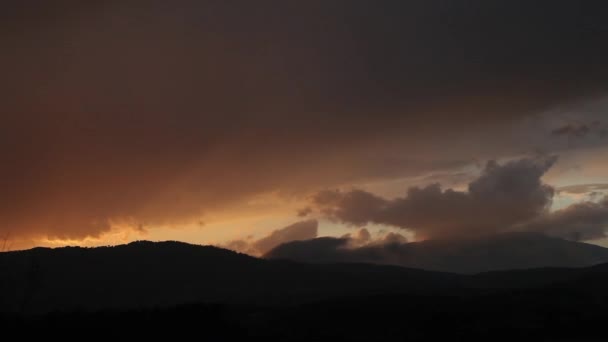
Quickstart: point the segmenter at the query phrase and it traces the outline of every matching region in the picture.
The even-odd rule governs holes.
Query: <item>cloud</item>
[[[501,165],[493,161],[488,162],[480,176],[468,185],[468,191],[442,190],[438,183],[421,188],[417,187],[410,188],[404,198],[385,199],[368,192],[357,190],[347,192],[337,191],[323,191],[314,196],[313,203],[326,217],[341,222],[357,226],[369,223],[383,224],[412,230],[419,236],[426,238],[483,234],[507,230],[515,224],[528,221],[537,217],[548,210],[555,190],[542,182],[541,178],[556,161],[555,157],[548,158],[522,159],[508,162]]]
[[[366,228],[361,228],[363,229],[358,230],[356,234],[350,234],[350,233],[343,236],[342,238],[347,238],[352,243],[350,244],[359,245],[365,245],[369,243],[372,238],[371,234],[370,233]]]
[[[311,214],[313,211],[310,207],[306,207],[297,211],[297,216],[300,217],[305,217]]]
[[[256,256],[262,255],[279,245],[292,241],[307,240],[316,238],[318,233],[318,222],[315,220],[308,220],[295,223],[281,229],[275,230],[265,237],[255,240],[250,238],[243,240],[234,240],[227,243],[224,247],[244,253]]]
[[[290,259],[308,262],[374,262],[388,264],[399,264],[403,258],[402,256],[396,256],[394,251],[406,245],[407,239],[400,234],[392,232],[384,233],[379,233],[374,237],[367,229],[363,228],[352,234],[347,234],[339,238],[331,237],[323,237],[307,240],[289,242],[277,246],[264,254],[264,258],[275,259]]]
[[[358,248],[368,246],[379,246],[387,244],[398,243],[407,243],[407,238],[399,233],[382,231],[378,232],[375,236],[370,233],[368,229],[364,228],[360,228],[356,233],[349,233],[344,235],[339,239],[346,239],[348,248]]]
[[[388,201],[371,193],[360,190],[354,190],[349,192],[333,191],[328,190],[317,193],[313,199],[313,203],[325,216],[356,226],[366,225],[371,222],[377,222],[376,217],[389,205]]]
[[[536,218],[531,222],[525,224],[519,229],[529,231],[536,231],[545,233],[567,239],[578,241],[584,241],[605,238],[608,227],[608,197],[605,197],[598,202],[587,201],[574,204],[566,208],[550,213],[546,213]]]
[[[568,123],[562,126],[556,128],[552,130],[551,134],[556,137],[578,138],[579,139],[585,138],[591,135],[601,138],[605,137],[607,132],[607,128],[599,121],[594,121],[588,124],[578,122],[572,123]]]
[[[587,136],[591,130],[589,126],[585,124],[568,124],[554,129],[551,133],[556,136],[563,136],[581,138]]]
[[[298,222],[294,224],[279,230],[274,231],[268,236],[258,240],[253,244],[255,248],[263,253],[277,246],[278,245],[288,241],[305,240],[316,237],[318,233],[318,222],[314,220]]]
[[[147,227],[178,226],[199,221],[206,213],[237,207],[255,196],[271,192],[302,195],[324,188],[373,180],[419,175],[460,165],[472,159],[520,152],[521,139],[512,139],[507,127],[548,107],[592,97],[606,88],[608,69],[604,6],[591,4],[572,12],[570,1],[539,1],[514,4],[484,1],[450,2],[409,1],[372,3],[358,0],[284,2],[280,1],[181,1],[179,5],[158,0],[142,2],[133,0],[28,2],[2,1],[0,38],[9,53],[0,54],[0,111],[3,117],[0,126],[0,233],[10,231],[15,238],[81,239],[99,236],[111,229],[111,222],[132,221]],[[418,195],[434,196],[432,187]],[[460,195],[440,193],[444,197]]]
[[[386,244],[401,243],[407,242],[407,240],[403,235],[393,232],[382,232],[372,235],[366,228],[362,228],[353,233],[346,234],[340,238],[331,238],[328,240],[324,237],[318,238],[318,222],[315,220],[308,220],[295,223],[284,228],[272,231],[270,234],[259,239],[255,239],[251,237],[231,241],[223,245],[223,247],[254,256],[263,256],[272,251],[276,248],[283,245],[301,241],[315,241],[319,240],[321,245],[324,241],[337,240],[336,246],[341,245],[350,248],[356,248],[376,246],[381,246]]]
[[[557,189],[559,193],[580,194],[585,194],[599,191],[603,191],[608,190],[608,184],[602,183],[594,183],[590,184],[579,184],[560,187]]]
[[[422,188],[415,187],[408,190],[406,198],[385,199],[368,192],[357,190],[347,192],[337,191],[323,191],[314,196],[313,202],[323,215],[330,219],[351,225],[360,226],[368,223],[383,224],[411,230],[419,237],[433,239],[459,238],[465,236],[483,236],[512,231],[538,232],[566,239],[578,241],[588,241],[606,237],[608,226],[608,196],[597,202],[591,201],[583,201],[553,212],[548,210],[555,192],[553,188],[543,183],[541,178],[556,161],[556,157],[535,159],[521,159],[501,164],[489,161],[480,176],[469,184],[468,191],[442,190],[438,183]],[[604,184],[584,184],[560,188],[560,191],[575,193],[587,193],[594,190],[606,190]]]
[[[398,233],[392,232],[390,232],[384,237],[382,242],[385,244],[396,244],[394,243],[402,244],[407,242],[407,238],[406,238],[402,235]]]

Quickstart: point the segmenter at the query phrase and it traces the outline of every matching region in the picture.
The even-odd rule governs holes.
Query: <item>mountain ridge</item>
[[[287,260],[265,260],[213,246],[202,246],[172,241],[166,242],[137,241],[126,245],[92,248],[74,247],[46,248],[0,253],[0,269],[4,276],[0,284],[0,311],[41,313],[54,311],[124,309],[166,307],[189,303],[259,303],[265,305],[281,305],[314,301],[347,296],[394,295],[463,295],[559,286],[577,287],[581,279],[598,279],[603,284],[608,283],[604,274],[608,274],[608,264],[585,268],[548,268],[487,272],[473,275],[431,271],[392,265],[379,265],[364,263],[305,263]]]
[[[398,265],[404,267],[446,272],[473,274],[491,271],[554,267],[585,267],[608,262],[608,248],[595,245],[552,237],[537,233],[515,232],[469,238],[434,240],[406,243],[393,243],[352,248],[347,245],[346,240],[331,238],[320,238],[311,240],[290,242],[279,246],[267,253],[265,257],[271,259],[289,259],[303,262],[330,263],[348,261]]]

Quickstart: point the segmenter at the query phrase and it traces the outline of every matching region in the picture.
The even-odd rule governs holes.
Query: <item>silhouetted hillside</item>
[[[22,338],[35,337],[42,331],[49,336],[70,336],[76,333],[86,335],[93,333],[98,338],[112,338],[129,336],[146,337],[170,336],[176,338],[199,336],[204,340],[321,341],[509,341],[605,341],[605,314],[608,303],[606,295],[600,297],[573,291],[533,291],[471,296],[423,296],[401,295],[349,296],[293,305],[275,306],[199,304],[157,309],[135,310],[115,310],[96,312],[60,312],[36,316],[0,315],[0,320],[4,335],[16,333]]]
[[[73,310],[130,309],[164,307],[190,303],[244,303],[260,305],[283,305],[322,301],[337,297],[384,295],[463,296],[487,294],[526,289],[582,289],[587,292],[608,286],[608,266],[604,265],[587,268],[548,268],[512,271],[488,272],[475,275],[462,275],[369,264],[344,263],[330,264],[309,264],[290,261],[259,259],[215,247],[190,245],[176,242],[137,242],[122,246],[94,248],[77,248],[71,247],[54,249],[42,248],[0,254],[0,268],[2,272],[1,311],[28,313]]]
[[[443,273],[368,264],[307,264],[288,261],[258,259],[219,248],[172,242],[138,242],[123,246],[95,248],[42,248],[0,254],[2,307],[0,321],[6,334],[16,332],[23,336],[36,331],[59,334],[94,329],[97,336],[113,337],[128,332],[148,337],[163,332],[176,335],[192,333],[218,340],[254,338],[270,341],[392,341],[396,340],[425,341],[437,339],[455,341],[522,340],[593,341],[602,339],[605,313],[608,308],[608,263],[585,268],[549,268],[489,272],[473,275]]]
[[[559,267],[564,268],[585,267],[608,262],[608,249],[595,245],[565,240],[534,233],[510,233],[483,237],[442,240],[434,240],[412,243],[397,243],[367,246],[358,248],[349,248],[343,244],[343,240],[334,238],[320,238],[312,240],[290,242],[277,247],[264,256],[269,259],[285,259],[303,262],[321,263],[354,262],[398,265],[404,267],[456,273],[474,273],[501,270]]]
[[[335,295],[415,292],[457,288],[457,276],[396,267],[355,264],[333,265],[313,265],[284,261],[272,261],[255,258],[216,247],[192,245],[174,242],[153,243],[149,242],[136,242],[126,245],[114,247],[86,248],[70,247],[53,249],[43,248],[0,254],[0,266],[4,275],[2,285],[2,309],[9,311],[42,312],[56,310],[152,307],[174,305],[182,303],[218,301],[251,301],[269,303],[310,298],[317,299]]]

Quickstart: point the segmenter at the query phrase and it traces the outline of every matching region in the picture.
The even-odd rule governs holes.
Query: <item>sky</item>
[[[321,236],[349,237],[354,244],[446,238],[524,230],[605,245],[608,220],[608,63],[608,5],[603,1],[452,1],[448,0],[374,1],[354,0],[318,1],[129,1],[7,1],[0,5],[2,51],[0,58],[0,236],[11,249],[45,246],[118,244],[136,240],[177,240],[201,244],[217,244],[260,256],[284,242]]]

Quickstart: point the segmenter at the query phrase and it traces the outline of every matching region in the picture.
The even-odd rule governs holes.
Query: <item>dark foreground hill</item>
[[[37,249],[0,254],[2,309],[0,327],[6,334],[17,332],[23,336],[36,332],[68,334],[83,328],[100,336],[110,337],[133,333],[140,337],[168,333],[175,337],[181,334],[196,333],[204,339],[225,340],[250,338],[285,341],[425,341],[437,339],[455,341],[495,340],[510,341],[517,339],[529,341],[600,341],[605,334],[603,326],[608,310],[608,264],[584,268],[551,268],[490,272],[472,275],[431,272],[397,267],[360,264],[304,264],[286,261],[258,259],[218,248],[170,242],[160,243],[138,242],[122,246],[86,249],[82,248]]]
[[[471,274],[488,271],[556,267],[585,267],[608,262],[608,249],[595,245],[565,240],[536,233],[507,233],[481,237],[444,240],[434,240],[410,243],[395,243],[383,245],[374,245],[358,248],[344,248],[344,240],[332,238],[321,238],[305,241],[295,241],[281,245],[267,253],[266,258],[273,259],[285,259],[303,262],[325,263],[350,262],[388,264],[411,268],[458,273],[467,273]]]
[[[388,294],[457,294],[508,289],[537,288],[560,283],[581,281],[586,286],[599,287],[606,267],[599,266],[587,269],[567,268],[544,268],[527,270],[490,272],[474,275],[464,275],[426,271],[399,267],[352,263],[312,264],[281,260],[267,260],[255,258],[216,247],[191,245],[177,242],[136,242],[126,245],[111,247],[89,248],[70,247],[53,249],[43,248],[0,254],[0,271],[2,275],[0,283],[0,309],[4,312],[46,312],[60,310],[86,310],[163,307],[189,303],[207,302],[256,303],[265,304],[314,301],[338,296]]]
[[[451,290],[459,287],[458,276],[397,267],[359,264],[332,264],[320,265],[304,264],[288,261],[271,261],[256,258],[211,246],[198,246],[175,242],[154,243],[150,242],[137,242],[117,247],[85,248],[70,247],[54,249],[40,248],[25,251],[4,253],[0,254],[0,268],[3,275],[0,296],[3,311],[46,312],[56,310],[161,307],[194,302],[259,302],[266,303],[325,298],[340,295],[386,293],[413,293]]]
[[[599,296],[574,290],[541,290],[512,291],[483,295],[451,296],[398,295],[350,296],[297,304],[266,306],[251,304],[205,304],[185,305],[160,309],[130,310],[110,310],[94,312],[59,312],[35,316],[0,315],[0,326],[5,336],[36,337],[43,333],[47,336],[93,336],[97,338],[122,338],[132,336],[138,338],[199,338],[205,341],[259,340],[264,341],[497,341],[606,341],[605,323],[608,300],[605,294]]]

